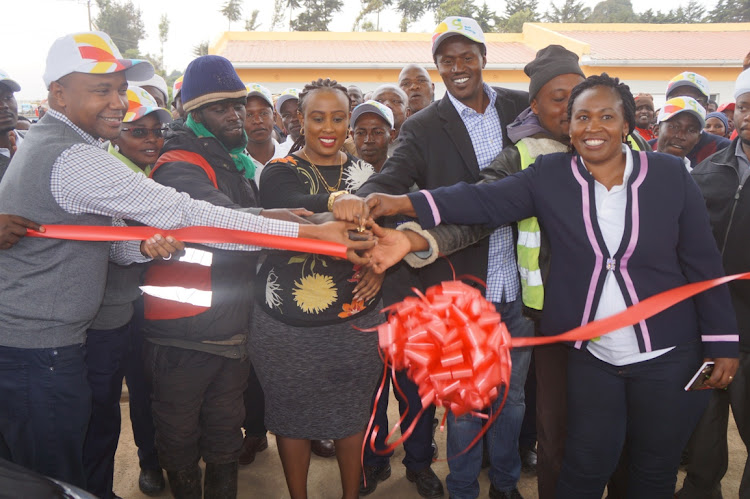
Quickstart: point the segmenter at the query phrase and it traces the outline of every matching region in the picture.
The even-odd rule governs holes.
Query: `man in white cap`
[[[1,179],[10,161],[11,157],[23,139],[23,135],[15,131],[18,120],[18,106],[15,98],[14,93],[20,91],[21,87],[16,81],[12,80],[6,72],[0,69],[0,179]]]
[[[482,71],[487,61],[484,35],[476,20],[462,17],[448,17],[437,26],[433,34],[432,51],[434,62],[447,90],[446,96],[405,121],[399,135],[399,144],[380,172],[372,176],[358,191],[358,195],[374,194],[369,202],[377,202],[377,193],[404,194],[416,183],[421,190],[451,185],[460,182],[477,183],[480,171],[489,165],[505,145],[511,145],[506,128],[529,104],[529,93],[488,86],[483,80]],[[453,275],[469,274],[487,280],[487,299],[495,303],[513,337],[533,335],[531,324],[521,315],[520,284],[516,262],[512,229],[505,226],[475,245],[449,256],[456,274],[441,260],[420,269],[421,284],[425,287],[438,283]],[[491,498],[518,498],[517,482],[520,476],[519,435],[524,413],[523,391],[531,352],[513,350],[513,369],[506,405],[493,426],[503,431],[490,430],[488,440],[491,465]],[[458,499],[478,497],[479,491],[478,479],[482,462],[482,444],[478,444],[461,456],[451,457],[465,450],[482,427],[483,420],[469,416],[456,418],[448,416],[448,450],[450,475],[445,479],[450,496]],[[421,470],[407,468],[407,479],[417,483],[417,491],[424,497],[439,497],[443,491],[434,484],[438,479],[428,466]],[[334,211],[343,218],[351,202],[351,209],[359,211],[361,205],[346,196],[341,196],[335,200]],[[366,471],[368,480],[381,480],[391,474],[390,466]]]
[[[688,171],[693,171],[690,161],[686,156],[695,146],[700,139],[701,133],[705,125],[705,109],[694,99],[690,97],[675,97],[666,101],[659,113],[657,120],[659,131],[656,148],[658,152],[674,155],[682,159]]]
[[[696,73],[687,71],[677,75],[668,82],[666,93],[666,98],[671,99],[675,97],[690,97],[694,99],[705,109],[708,105],[708,100],[710,96],[709,83],[708,79]],[[702,131],[699,142],[693,148],[686,156],[690,162],[693,168],[709,156],[729,145],[729,140],[719,136],[707,133]],[[657,141],[653,140],[648,143],[655,146]]]
[[[101,32],[87,32],[63,36],[55,41],[49,51],[44,79],[49,91],[50,111],[27,133],[24,146],[16,152],[0,185],[0,213],[14,213],[47,224],[112,226],[114,216],[165,229],[189,226],[211,226],[295,237],[331,238],[361,249],[373,244],[349,243],[344,227],[297,225],[211,205],[159,185],[132,170],[100,148],[100,139],[111,139],[119,135],[121,122],[127,110],[127,80],[145,80],[153,76],[153,67],[146,61],[124,59],[108,35]],[[144,243],[96,243],[65,240],[22,238],[0,255],[0,373],[0,455],[13,462],[77,486],[86,486],[81,454],[91,408],[91,394],[86,378],[84,336],[102,300],[109,258],[118,263],[145,262],[155,257],[168,258],[184,246],[173,238],[156,235]],[[217,247],[233,250],[258,250],[254,246],[218,243]],[[14,241],[0,240],[0,247],[10,246]]]
[[[725,149],[714,154],[696,166],[692,174],[705,199],[717,244],[723,256],[724,269],[727,275],[745,272],[750,268],[750,254],[747,250],[750,231],[750,192],[742,188],[750,175],[750,69],[745,69],[735,82],[735,124],[738,135]],[[727,440],[727,429],[730,405],[740,435],[747,450],[750,450],[750,284],[746,281],[734,281],[729,286],[740,334],[740,347],[739,366],[734,378],[727,390],[713,390],[711,400],[688,445],[689,461],[683,486],[676,496],[682,499],[722,498],[721,481],[727,470],[728,455]],[[739,490],[739,498],[750,497],[750,461],[746,460]]]
[[[147,91],[156,101],[158,107],[163,108],[167,108],[168,90],[166,82],[160,75],[154,74],[150,79],[140,82],[136,82],[130,85],[136,85]]]
[[[387,158],[390,144],[395,140],[396,134],[393,112],[388,106],[374,100],[369,100],[355,107],[351,115],[351,133],[356,149],[356,156],[370,163],[376,172],[380,171]]]
[[[288,150],[273,138],[273,134],[276,117],[272,95],[267,88],[257,83],[246,83],[248,94],[246,108],[245,130],[248,136],[247,153],[255,164],[255,183],[259,185],[262,170],[271,160],[285,156]]]
[[[287,135],[286,139],[282,144],[282,149],[284,156],[288,153],[294,143],[300,138],[301,132],[301,127],[297,112],[300,93],[302,89],[294,88],[286,88],[277,99],[275,105],[276,111],[281,118],[284,129]]]

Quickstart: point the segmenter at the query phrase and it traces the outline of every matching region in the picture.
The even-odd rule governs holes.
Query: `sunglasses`
[[[144,128],[138,127],[140,128],[121,128],[121,131],[129,132],[133,138],[146,138],[150,133],[156,138],[162,138],[169,129],[168,127],[157,128],[155,129]]]

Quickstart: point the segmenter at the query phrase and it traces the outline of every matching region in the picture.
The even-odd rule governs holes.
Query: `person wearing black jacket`
[[[737,81],[736,92],[735,121],[738,137],[726,148],[714,154],[695,167],[692,174],[706,202],[714,237],[722,255],[724,269],[727,275],[746,272],[750,269],[750,254],[748,250],[748,235],[750,231],[750,192],[743,188],[750,173],[750,72],[746,69]],[[730,405],[740,435],[746,448],[750,447],[750,281],[739,280],[728,284],[740,333],[740,360],[737,372],[727,391],[714,390],[709,405],[688,444],[688,458],[687,475],[677,496],[683,499],[721,498],[721,480],[726,472],[728,463],[727,430]],[[746,461],[738,495],[744,498],[750,496],[750,461]]]
[[[490,163],[505,145],[511,145],[506,128],[528,105],[528,93],[489,86],[483,81],[482,72],[487,60],[483,34],[478,24],[471,18],[448,17],[435,28],[432,49],[434,61],[448,92],[444,98],[432,104],[404,122],[399,135],[399,144],[380,172],[372,176],[356,194],[361,197],[372,193],[405,194],[415,183],[421,190],[448,186],[461,182],[476,183],[479,179],[480,171]],[[505,227],[477,244],[451,255],[450,262],[440,260],[420,270],[421,285],[425,288],[451,278],[455,275],[469,274],[488,281],[488,298],[495,303],[514,337],[534,334],[530,324],[521,315],[520,288],[511,228]],[[518,452],[518,434],[524,413],[523,390],[531,352],[518,351],[513,354],[513,370],[507,404],[494,426],[504,429],[493,439],[489,438],[491,498],[520,497],[516,486],[520,473],[520,458]],[[477,478],[481,468],[482,446],[478,445],[455,459],[450,458],[465,449],[481,427],[480,419],[448,417],[448,454],[450,473],[446,480],[449,495],[456,498],[475,497],[480,493]],[[415,483],[422,497],[435,497],[437,489],[430,467],[420,470],[407,470],[407,478]],[[338,219],[350,219],[349,209],[360,209],[356,199],[340,196],[334,201],[333,210]],[[383,479],[389,475],[383,470]]]
[[[146,340],[145,363],[153,384],[152,404],[160,463],[167,472],[173,494],[177,497],[201,497],[199,458],[206,462],[204,491],[206,497],[236,497],[238,458],[243,441],[241,427],[244,417],[243,393],[251,370],[247,352],[247,339],[254,303],[253,286],[258,253],[233,252],[191,244],[179,260],[159,262],[148,269],[144,286],[145,323],[143,329]],[[162,153],[150,174],[155,181],[215,205],[260,214],[257,189],[253,181],[254,163],[242,153],[248,141],[244,128],[246,89],[229,62],[215,55],[193,60],[186,70],[187,77],[181,91],[185,110],[189,113],[184,126],[176,126],[166,141]]]

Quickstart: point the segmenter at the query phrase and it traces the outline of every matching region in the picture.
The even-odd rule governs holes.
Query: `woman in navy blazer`
[[[553,258],[545,287],[545,304],[540,331],[551,336],[618,312],[650,296],[681,285],[723,276],[720,256],[713,239],[702,195],[678,159],[659,153],[635,153],[622,143],[635,125],[633,98],[627,86],[605,74],[589,78],[574,89],[569,102],[570,135],[574,153],[542,156],[525,171],[491,184],[473,185],[463,184],[396,197],[382,196],[371,204],[374,216],[396,212],[416,216],[424,229],[441,223],[501,225],[535,215],[550,240]],[[717,362],[709,383],[716,388],[726,388],[737,368],[738,333],[726,285],[696,296],[631,327],[623,328],[592,342],[578,342],[571,348],[568,371],[568,434],[564,462],[557,489],[557,498],[600,498],[625,446],[629,454],[628,498],[672,498],[680,454],[708,401],[707,392],[687,392],[682,389],[705,358]],[[384,238],[372,256],[375,268],[382,268],[400,257],[394,245],[416,251],[427,249],[426,240],[410,232],[407,244],[401,235],[380,232]]]

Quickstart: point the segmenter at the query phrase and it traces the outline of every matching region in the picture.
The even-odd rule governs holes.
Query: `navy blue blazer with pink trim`
[[[666,154],[633,152],[633,171],[628,180],[624,237],[615,255],[609,254],[597,222],[593,178],[577,157],[569,154],[554,154],[542,156],[526,170],[491,184],[474,185],[462,184],[409,194],[422,226],[427,229],[439,223],[501,225],[535,215],[550,240],[552,255],[549,277],[545,283],[545,303],[541,325],[542,334],[559,334],[593,320],[607,273],[613,271],[627,304],[631,305],[660,292],[689,283],[724,276],[721,259],[712,234],[703,198],[680,159]],[[726,285],[705,292],[682,302],[634,326],[641,352],[646,352],[700,340],[706,357],[738,357],[738,330]]]

